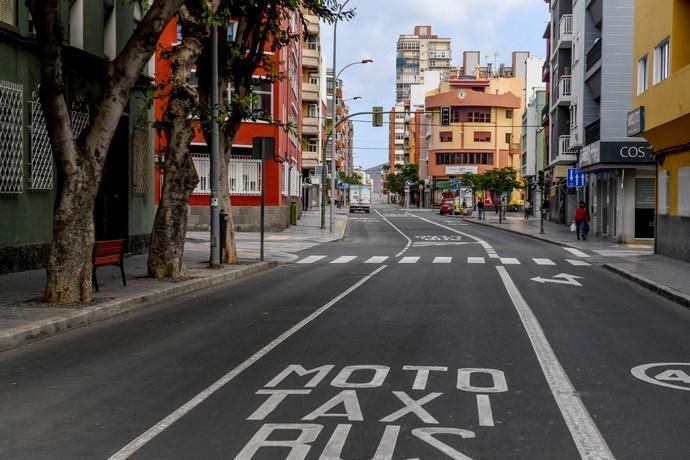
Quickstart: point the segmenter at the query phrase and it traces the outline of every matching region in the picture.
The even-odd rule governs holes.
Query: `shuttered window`
[[[0,22],[12,25],[16,25],[16,0],[0,0]]]

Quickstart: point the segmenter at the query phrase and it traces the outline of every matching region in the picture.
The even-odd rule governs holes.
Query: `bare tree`
[[[94,206],[108,150],[121,116],[128,102],[129,95],[140,76],[141,71],[153,53],[162,31],[185,0],[155,0],[151,5],[124,47],[115,59],[107,65],[103,90],[99,103],[99,109],[86,130],[76,140],[73,135],[65,93],[63,58],[64,29],[60,16],[59,0],[25,0],[35,22],[41,66],[40,95],[54,157],[60,179],[54,216],[53,234],[47,268],[47,280],[43,300],[57,303],[90,302],[92,297],[92,272],[91,253],[94,241]]]
[[[198,112],[199,100],[197,88],[189,83],[193,68],[211,34],[211,19],[216,12],[221,0],[188,0],[180,9],[179,18],[182,30],[182,42],[169,52],[172,69],[172,76],[167,93],[168,98],[162,124],[166,139],[163,189],[152,232],[148,263],[148,275],[157,278],[178,278],[184,275],[183,254],[187,220],[189,198],[199,179],[194,167],[189,148],[194,136],[195,121],[193,115]]]

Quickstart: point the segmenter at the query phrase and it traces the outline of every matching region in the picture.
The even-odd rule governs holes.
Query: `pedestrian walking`
[[[543,215],[544,218],[548,218],[550,209],[550,202],[548,199],[544,199],[542,205],[541,211]]]
[[[526,223],[529,219],[532,209],[532,205],[530,201],[528,200],[526,200],[524,204],[524,220]]]
[[[586,202],[581,201],[578,207],[575,212],[574,221],[576,227],[577,239],[586,240],[589,229],[590,215],[585,203]]]
[[[477,203],[478,218],[479,220],[483,220],[484,210],[484,204],[483,199],[479,199]]]

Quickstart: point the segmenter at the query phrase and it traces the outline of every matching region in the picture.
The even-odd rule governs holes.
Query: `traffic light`
[[[450,124],[450,115],[451,111],[450,107],[442,107],[441,110],[441,125],[444,126],[449,126]]]
[[[381,106],[374,106],[372,109],[373,114],[372,117],[372,125],[375,127],[382,127],[383,125],[383,107]]]
[[[544,186],[544,173],[541,169],[537,174],[537,185],[541,188],[545,187]]]

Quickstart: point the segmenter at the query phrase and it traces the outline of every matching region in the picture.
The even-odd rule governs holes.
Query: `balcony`
[[[559,156],[566,155],[572,155],[576,154],[576,151],[570,148],[570,135],[563,135],[559,137]]]
[[[303,130],[303,135],[312,135],[317,136],[320,128],[319,123],[319,119],[315,117],[304,117],[302,126]]]
[[[319,85],[307,83],[302,83],[302,97],[303,101],[308,102],[319,102]]]
[[[597,39],[594,43],[592,47],[587,51],[586,60],[586,71],[590,71],[602,58],[602,39]]]
[[[304,17],[306,24],[306,29],[308,34],[313,35],[319,35],[320,30],[320,26],[319,17],[315,15],[311,14],[305,14]]]
[[[558,105],[567,105],[571,102],[572,96],[572,78],[568,75],[564,75],[559,78],[558,87],[558,95],[557,99]]]
[[[303,48],[302,53],[302,65],[304,68],[317,69],[320,67],[320,51],[317,49]]]
[[[509,154],[512,155],[517,155],[521,154],[521,144],[519,143],[510,143],[509,146]]]
[[[559,31],[558,40],[558,47],[568,47],[572,46],[573,32],[573,18],[572,14],[563,14],[560,19],[558,33]]]

